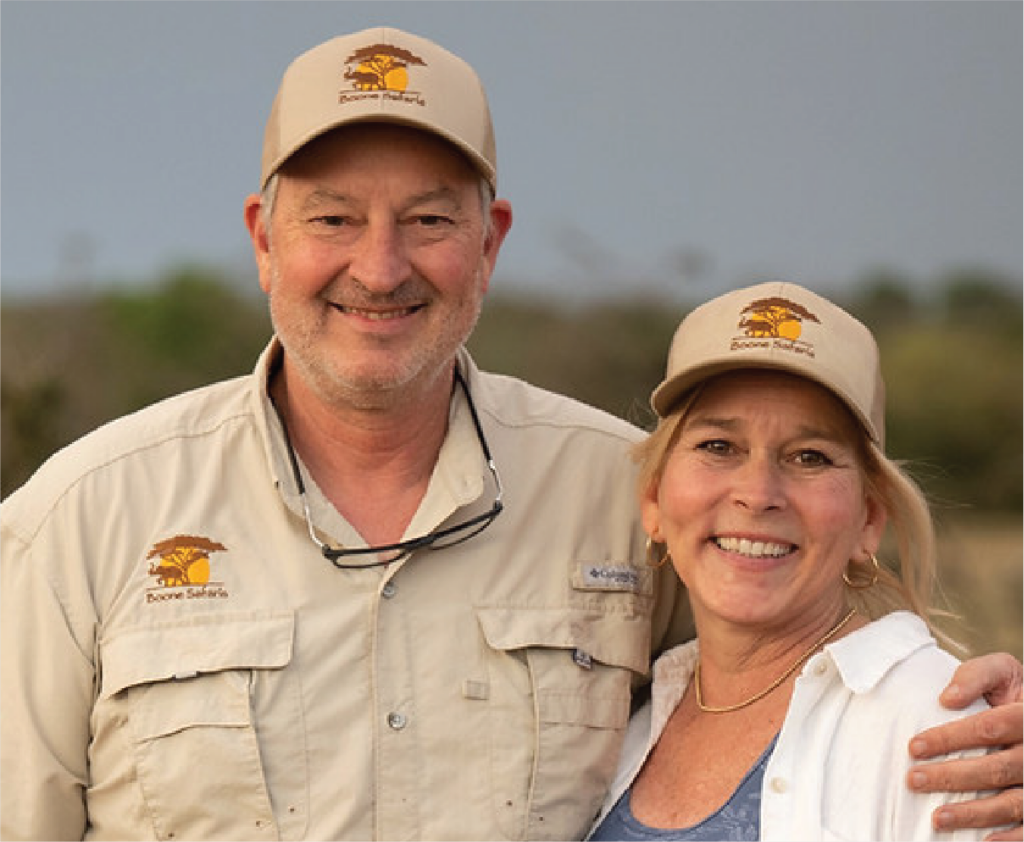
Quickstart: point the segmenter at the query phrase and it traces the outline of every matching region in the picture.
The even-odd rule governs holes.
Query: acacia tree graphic
[[[754,301],[742,310],[739,326],[751,338],[780,338],[795,339],[799,337],[802,331],[801,323],[805,320],[811,322],[820,322],[816,316],[801,305],[780,297],[772,297]]]
[[[357,64],[356,69],[345,72],[345,78],[351,81],[356,89],[367,91],[378,90],[404,90],[406,83],[404,73],[400,81],[389,77],[397,71],[406,69],[409,65],[425,66],[425,62],[417,56],[407,50],[387,44],[378,44],[357,49],[347,60],[347,64]]]
[[[212,552],[227,550],[223,544],[198,536],[179,535],[154,545],[146,559],[159,557],[160,561],[151,563],[148,573],[157,577],[162,586],[173,587],[194,584],[205,584],[209,578],[208,556]],[[205,561],[202,574],[192,577],[192,569],[199,561]]]

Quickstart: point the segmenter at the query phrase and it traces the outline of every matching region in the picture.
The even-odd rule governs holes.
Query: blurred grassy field
[[[1022,604],[1024,556],[1021,516],[1004,515],[994,516],[958,514],[940,516],[939,530],[940,550],[940,581],[947,601],[960,616],[959,622],[948,626],[954,637],[967,645],[973,654],[1004,650],[1022,659]]]
[[[1020,403],[1022,322],[1020,285],[981,274],[931,283],[927,297],[889,279],[854,288],[846,304],[879,334],[888,385],[887,440],[891,455],[907,462],[931,500],[949,501],[938,510],[942,581],[948,602],[962,619],[946,629],[976,652],[1007,651],[1022,658],[1022,424]],[[242,293],[221,276],[200,267],[180,267],[155,288],[115,288],[96,294],[4,303],[0,311],[0,497],[19,486],[48,455],[104,421],[186,389],[250,371],[271,330],[263,298]],[[491,298],[469,346],[482,368],[522,377],[542,387],[568,394],[646,427],[652,422],[646,398],[663,375],[665,351],[684,307],[638,296],[577,307],[556,306],[542,297]]]

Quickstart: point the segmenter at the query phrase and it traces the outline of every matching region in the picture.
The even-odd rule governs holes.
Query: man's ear
[[[502,244],[512,225],[512,210],[510,202],[504,199],[495,199],[490,206],[490,225],[487,238],[483,245],[483,257],[486,264],[485,275],[485,290],[495,267]]]
[[[246,198],[244,205],[244,223],[249,233],[258,270],[260,285],[264,292],[269,292],[271,280],[269,232],[266,228],[262,209],[262,197],[258,194],[252,194]]]

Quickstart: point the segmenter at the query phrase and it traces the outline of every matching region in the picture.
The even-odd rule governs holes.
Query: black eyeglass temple
[[[451,535],[469,529],[478,524],[493,521],[503,509],[503,502],[496,500],[489,511],[463,522],[441,530],[436,530],[418,538],[393,544],[354,548],[336,549],[323,544],[322,555],[333,562],[342,557],[395,552],[399,555],[380,564],[390,563],[419,549],[426,548]],[[467,534],[461,539],[445,546],[453,546],[471,537],[481,530]]]

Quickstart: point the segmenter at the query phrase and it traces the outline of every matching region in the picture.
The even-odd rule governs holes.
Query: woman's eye
[[[723,455],[728,454],[731,450],[731,446],[729,442],[725,440],[717,439],[704,441],[698,444],[697,449],[715,455]]]
[[[801,466],[812,467],[817,467],[826,466],[832,464],[831,460],[821,451],[808,449],[810,450],[802,450],[797,452],[794,457],[794,461]]]

